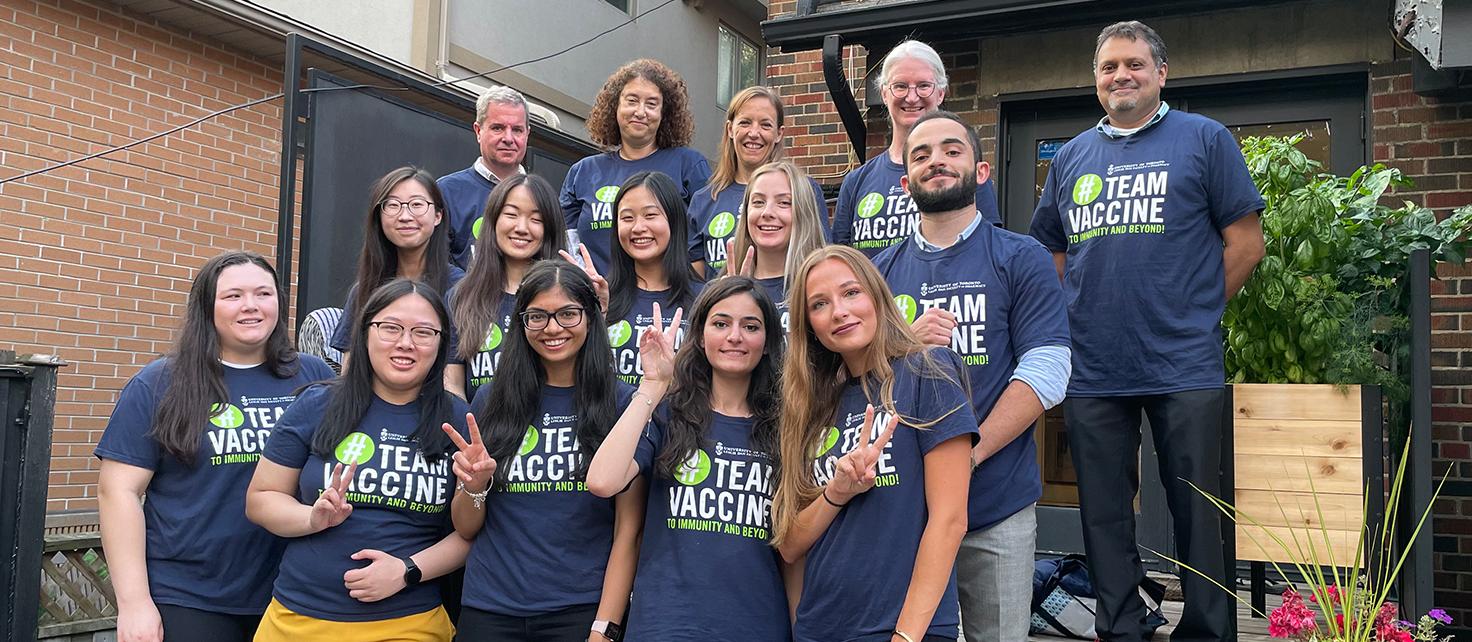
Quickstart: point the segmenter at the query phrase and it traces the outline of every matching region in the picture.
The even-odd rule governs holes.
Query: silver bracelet
[[[472,499],[472,504],[474,509],[479,510],[483,508],[486,499],[493,483],[488,485],[486,489],[478,493],[472,492],[468,490],[463,481],[459,482],[457,490],[463,493]]]
[[[646,407],[651,409],[654,407],[654,403],[651,397],[642,391],[636,390],[631,397],[631,401],[636,398],[642,397],[646,404]]]

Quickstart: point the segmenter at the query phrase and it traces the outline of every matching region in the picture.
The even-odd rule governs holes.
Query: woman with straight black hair
[[[416,167],[406,166],[392,170],[376,181],[370,189],[370,207],[364,222],[363,242],[354,283],[346,298],[342,319],[331,337],[330,346],[344,353],[345,362],[350,356],[351,329],[356,326],[364,306],[359,293],[370,292],[396,278],[402,277],[423,282],[437,293],[446,294],[465,274],[450,262],[448,227],[445,223],[444,199],[432,175]],[[453,335],[453,327],[448,330]]]
[[[660,308],[656,306],[654,324],[643,333],[640,350],[646,372],[634,397],[592,461],[588,476],[588,489],[598,496],[613,496],[636,479],[648,479],[650,490],[626,640],[635,641],[720,641],[785,642],[791,638],[781,560],[767,543],[770,530],[769,507],[777,453],[783,335],[777,310],[757,281],[740,275],[712,281],[694,304],[692,339],[676,352],[672,345],[681,312],[677,311],[668,330],[663,327]],[[650,423],[654,406],[663,402],[661,417]]]
[[[653,321],[653,305],[658,304],[666,310],[688,307],[704,285],[690,264],[687,244],[681,241],[687,237],[688,221],[685,205],[674,182],[661,172],[645,171],[630,176],[623,184],[614,202],[616,243],[612,244],[608,278],[608,304],[609,338],[613,348],[615,373],[622,382],[636,387],[642,374],[637,338]],[[677,350],[687,328],[687,324],[680,326],[675,346]]]
[[[610,349],[593,283],[577,266],[559,260],[538,262],[527,273],[517,294],[515,312],[497,377],[475,395],[470,442],[459,443],[454,469],[462,485],[451,506],[455,527],[461,536],[475,539],[466,567],[460,627],[462,640],[577,642],[617,639],[634,576],[644,496],[640,487],[609,501],[586,492],[584,481],[588,463],[633,392],[610,377]]]
[[[291,347],[276,272],[260,254],[237,251],[214,256],[199,270],[189,291],[182,327],[168,356],[146,366],[125,385],[94,454],[101,459],[99,506],[103,542],[118,606],[118,639],[127,642],[159,642],[163,637],[231,642],[250,640],[269,600],[270,587],[284,543],[246,520],[244,496],[259,452],[276,421],[302,385],[336,376],[320,358],[299,354]]]
[[[258,466],[247,495],[247,515],[255,522],[288,540],[271,602],[255,639],[260,642],[319,640],[338,642],[385,640],[447,642],[455,635],[437,584],[429,581],[462,566],[470,543],[452,531],[447,513],[455,485],[450,465],[451,441],[440,428],[448,422],[463,434],[466,403],[442,389],[442,379],[448,347],[444,332],[449,320],[439,294],[421,282],[399,278],[372,291],[352,332],[354,353],[340,380],[306,389],[281,418]]]
[[[464,278],[450,293],[452,324],[459,330],[456,345],[452,346],[445,381],[446,388],[465,399],[473,399],[477,388],[491,382],[501,354],[505,333],[510,324],[515,295],[526,271],[536,260],[557,259],[565,245],[565,228],[554,188],[544,179],[535,175],[519,174],[502,181],[490,194],[482,217],[472,227],[475,260]]]

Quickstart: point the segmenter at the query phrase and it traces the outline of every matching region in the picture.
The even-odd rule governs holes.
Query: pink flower
[[[1305,605],[1301,595],[1291,588],[1283,593],[1283,604],[1269,613],[1269,633],[1271,637],[1282,638],[1300,637],[1316,629],[1315,616],[1312,610]]]

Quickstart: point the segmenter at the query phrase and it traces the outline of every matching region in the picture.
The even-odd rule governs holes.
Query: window
[[[630,11],[630,5],[632,0],[603,0],[606,2],[616,8],[627,13]]]
[[[760,52],[757,45],[725,26],[719,26],[717,79],[718,83],[718,105],[725,109],[732,97],[742,89],[758,84],[761,80],[760,59]]]

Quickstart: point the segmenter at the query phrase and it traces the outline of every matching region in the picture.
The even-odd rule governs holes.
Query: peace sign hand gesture
[[[882,433],[871,442],[870,437],[873,433],[875,411],[873,405],[867,405],[859,440],[859,445],[838,460],[833,478],[828,484],[824,492],[829,494],[830,502],[844,505],[854,497],[867,491],[874,486],[877,475],[877,463],[885,447],[890,441],[898,425],[898,417],[892,417]]]
[[[673,376],[675,353],[675,346],[683,313],[683,308],[677,308],[667,329],[663,325],[660,303],[656,302],[653,306],[653,324],[643,330],[639,347],[641,361],[644,371],[643,380],[669,385]]]
[[[754,246],[748,246],[745,256],[737,263],[734,249],[735,245],[734,239],[727,241],[727,268],[724,273],[727,275],[733,275],[737,274],[754,278],[754,274],[756,266]]]
[[[351,514],[353,507],[346,499],[346,493],[354,477],[356,465],[348,465],[344,471],[342,463],[335,464],[330,477],[325,481],[327,486],[312,505],[309,521],[309,526],[314,533],[339,525]]]
[[[489,487],[497,467],[496,461],[490,457],[483,443],[480,429],[473,413],[467,413],[466,418],[470,439],[468,443],[450,423],[443,423],[442,428],[458,450],[452,456],[452,470],[468,492],[479,494]]]
[[[605,312],[608,308],[609,298],[609,286],[607,280],[600,275],[584,243],[578,243],[579,257],[575,257],[565,250],[559,250],[559,254],[567,261],[576,265],[580,265],[587,276],[592,280],[600,306]]]

